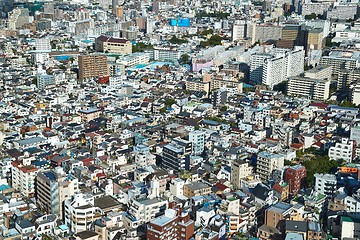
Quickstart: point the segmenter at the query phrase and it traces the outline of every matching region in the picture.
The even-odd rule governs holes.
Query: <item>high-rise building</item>
[[[320,65],[327,65],[332,67],[332,74],[334,75],[338,75],[341,69],[345,69],[352,70],[360,67],[360,51],[356,51],[350,50],[346,51],[338,50],[334,50],[336,51],[331,51],[328,56],[322,56],[321,60],[320,61]]]
[[[282,27],[281,27],[277,25],[267,24],[263,24],[257,25],[259,24],[253,24],[252,32],[253,30],[252,39],[252,44],[256,43],[258,41],[262,42],[271,41],[276,41],[280,39],[281,39]]]
[[[108,74],[107,57],[104,55],[82,55],[78,57],[79,67],[79,79],[84,80],[82,79],[89,78],[103,76],[109,75]]]
[[[263,151],[258,154],[256,169],[256,173],[258,174],[260,179],[264,182],[268,182],[270,180],[274,170],[283,168],[284,164],[284,156],[283,156],[279,154],[273,154],[266,151]]]
[[[164,168],[179,171],[186,169],[188,169],[190,164],[190,157],[192,149],[192,145],[190,141],[184,140],[179,138],[175,138],[172,142],[164,146],[163,150],[162,159],[162,164]]]
[[[292,96],[305,97],[303,98],[318,100],[325,100],[329,98],[331,80],[329,79],[316,79],[304,77],[297,76],[295,77],[290,77],[287,84],[287,95]]]
[[[305,47],[307,51],[312,50],[322,50],[324,45],[323,30],[324,29],[316,28],[312,28],[307,31],[307,44]]]
[[[338,73],[337,85],[337,89],[340,90],[347,92],[351,89],[350,88],[351,84],[356,83],[360,78],[360,69],[354,69],[350,70],[346,69],[340,69]]]
[[[251,55],[250,60],[250,81],[257,83],[261,83],[267,85],[271,88],[275,85],[287,80],[288,77],[292,76],[296,76],[304,72],[304,62],[305,52],[303,47],[296,46],[294,50],[282,49],[274,49],[270,52],[266,53],[256,53]]]
[[[247,24],[245,20],[242,20],[235,22],[233,26],[232,33],[232,41],[241,40],[242,40],[247,37]]]
[[[289,184],[290,192],[291,193],[295,196],[302,187],[304,187],[304,180],[306,176],[306,168],[303,166],[299,165],[295,165],[290,167],[285,170],[285,176],[284,180]]]
[[[204,150],[205,140],[205,132],[198,130],[197,130],[189,133],[189,140],[192,144],[192,155],[198,155],[202,154]]]
[[[231,164],[231,182],[235,190],[236,189],[240,189],[240,180],[249,176],[252,174],[253,168],[248,162],[241,160],[233,160]]]
[[[78,182],[76,178],[71,178],[71,176],[66,176],[51,170],[49,171],[41,172],[36,176],[35,191],[35,195],[36,203],[39,207],[41,209],[47,213],[56,215],[58,218],[63,219],[63,202],[68,198],[75,194],[78,189]]]
[[[16,30],[22,28],[24,25],[29,23],[29,12],[28,8],[14,8],[9,14],[8,22],[8,26],[9,30]]]
[[[33,197],[35,193],[35,178],[37,174],[39,171],[39,169],[33,165],[32,166],[30,161],[24,161],[26,160],[21,161],[17,160],[12,162],[11,171],[11,173],[12,187],[20,192],[23,196],[28,197]]]
[[[329,150],[328,155],[331,160],[342,160],[348,162],[352,162],[355,156],[355,142],[347,138],[342,138],[341,141],[336,143],[335,146],[330,147]]]

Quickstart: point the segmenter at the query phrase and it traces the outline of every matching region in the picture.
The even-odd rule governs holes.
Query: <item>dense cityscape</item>
[[[360,240],[360,0],[225,0],[221,1],[199,0],[71,0],[0,0],[0,240],[225,240],[229,239],[256,240]]]

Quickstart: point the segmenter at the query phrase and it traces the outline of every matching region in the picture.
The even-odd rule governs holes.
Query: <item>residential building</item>
[[[205,144],[205,132],[198,130],[197,130],[189,133],[189,141],[191,142],[192,148],[192,155],[200,155],[203,153]]]
[[[285,174],[284,179],[289,185],[290,191],[294,196],[296,196],[299,190],[303,187],[304,187],[304,182],[306,175],[306,168],[303,166],[299,165],[295,165],[290,167],[285,170]]]
[[[355,239],[360,237],[359,228],[360,230],[360,219],[356,218],[352,218],[347,216],[341,216],[340,220],[341,230],[341,239]]]
[[[178,138],[176,138],[170,143],[164,146],[162,156],[162,165],[164,168],[179,171],[186,169],[188,169],[190,164],[190,155],[192,151],[192,145],[190,141],[185,140]]]
[[[201,196],[209,194],[211,191],[211,186],[208,186],[207,184],[200,182],[192,182],[192,183],[184,185],[184,196],[188,197],[189,198],[196,196]]]
[[[51,170],[49,171],[39,172],[36,178],[35,190],[35,194],[36,204],[45,212],[59,217],[57,218],[63,219],[63,203],[65,199],[69,198],[75,194],[78,190],[78,180],[75,178],[71,178],[71,176],[65,176]]]
[[[354,69],[350,70],[346,69],[340,69],[338,74],[337,83],[337,89],[346,92],[350,92],[350,86],[354,84],[355,84],[356,87],[357,82],[360,78],[360,69]]]
[[[65,224],[69,227],[72,232],[77,233],[89,229],[91,224],[97,219],[101,217],[99,208],[94,206],[94,196],[89,194],[85,194],[81,193],[82,194],[76,194],[68,198],[64,202],[64,220]]]
[[[287,94],[290,96],[296,96],[305,98],[309,99],[320,100],[325,100],[329,98],[330,91],[330,87],[331,79],[316,79],[305,77],[295,76],[297,77],[290,77],[288,82],[287,85]]]
[[[355,51],[349,50],[347,51],[335,50],[330,52],[328,56],[323,56],[320,60],[320,64],[323,65],[327,65],[332,67],[332,74],[334,75],[338,75],[341,69],[345,69],[352,70],[360,67],[360,53],[359,51]]]
[[[149,222],[153,220],[158,217],[163,215],[168,206],[168,202],[166,200],[159,198],[155,198],[151,199],[136,199],[130,200],[129,205],[129,209],[128,211],[131,216],[135,217],[137,222],[141,224]]]
[[[336,143],[335,146],[330,147],[328,155],[331,160],[342,160],[348,162],[352,162],[355,156],[355,142],[347,138],[342,138],[341,141]]]
[[[95,43],[95,50],[101,52],[109,53],[126,54],[131,54],[132,52],[132,44],[129,40],[105,36],[103,35],[96,38]]]
[[[314,173],[315,181],[315,189],[318,193],[326,195],[333,195],[335,192],[337,183],[336,176],[332,174],[320,174],[316,173],[315,175]]]
[[[23,196],[28,197],[33,197],[35,193],[35,178],[40,169],[39,169],[33,165],[31,165],[31,162],[25,160],[21,161],[17,160],[19,161],[14,161],[10,164],[12,164],[11,169],[11,175],[12,187],[20,192]]]
[[[236,189],[240,189],[241,187],[241,179],[247,178],[249,175],[250,177],[253,172],[253,167],[249,165],[251,164],[249,162],[242,160],[235,160],[231,162],[231,182],[235,190]]]
[[[278,49],[274,49],[269,53],[260,53],[252,54],[250,58],[250,81],[257,83],[261,83],[267,85],[271,88],[275,85],[287,80],[288,77],[292,76],[296,76],[304,72],[304,60],[305,52],[303,47],[295,47],[294,50]]]
[[[157,218],[150,222],[147,229],[146,235],[146,239],[153,240],[161,239],[165,237],[170,239],[179,240],[188,240],[193,237],[194,233],[194,221],[190,219],[190,215],[185,212],[178,213],[173,209],[167,209],[164,215]]]
[[[271,178],[272,174],[274,170],[282,168],[284,165],[284,156],[283,156],[279,154],[275,154],[265,151],[259,153],[257,158],[256,173],[262,181],[267,182],[272,179]]]
[[[86,78],[90,78],[102,76],[107,76],[108,74],[107,57],[103,55],[81,55],[78,57],[79,67],[79,79],[82,80]]]

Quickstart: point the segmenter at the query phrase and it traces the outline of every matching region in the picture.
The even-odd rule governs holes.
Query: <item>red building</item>
[[[166,239],[179,240],[189,240],[194,234],[194,221],[190,219],[189,213],[184,212],[180,209],[167,209],[164,215],[157,218],[148,224],[146,240],[151,240]]]
[[[285,174],[285,179],[284,179],[289,185],[289,189],[291,194],[296,195],[300,189],[304,186],[304,182],[306,175],[306,169],[304,166],[300,165],[294,165],[296,166],[292,166],[286,169]]]

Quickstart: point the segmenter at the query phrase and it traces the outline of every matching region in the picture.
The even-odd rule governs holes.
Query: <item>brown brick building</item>
[[[167,209],[164,215],[157,218],[152,221],[148,224],[147,234],[146,239],[149,240],[167,239],[178,240],[189,240],[194,234],[194,221],[190,219],[190,214],[186,213],[180,208],[176,209],[177,210],[171,209]]]
[[[101,76],[107,76],[108,74],[107,57],[104,55],[82,55],[78,57],[79,67],[79,79],[82,80],[86,78],[98,77]]]
[[[292,166],[286,169],[285,174],[285,179],[284,179],[289,185],[290,190],[289,188],[291,194],[296,195],[301,188],[303,187],[305,178],[306,176],[306,169],[304,166],[298,165],[294,165],[296,166]]]

